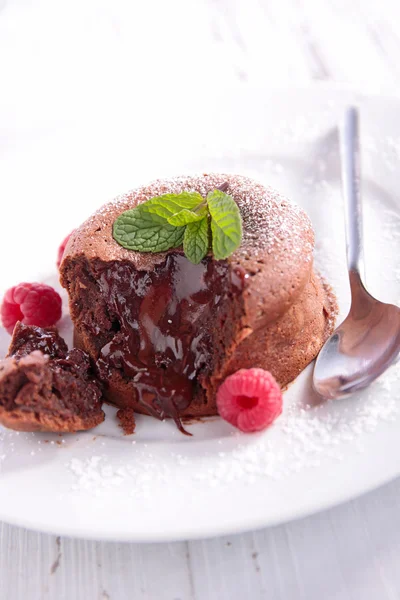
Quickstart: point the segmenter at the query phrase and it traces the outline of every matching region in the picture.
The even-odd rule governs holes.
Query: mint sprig
[[[130,250],[142,252],[160,252],[183,245],[184,254],[191,262],[198,264],[208,253],[211,239],[212,252],[217,260],[224,259],[231,255],[241,243],[242,235],[242,225],[240,212],[236,203],[231,196],[225,193],[227,183],[217,189],[209,192],[205,200],[198,192],[182,192],[178,194],[166,194],[152,198],[133,209],[124,212],[115,220],[113,228],[113,237],[122,246]]]

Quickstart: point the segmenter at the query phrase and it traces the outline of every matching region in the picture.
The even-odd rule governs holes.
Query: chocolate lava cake
[[[336,301],[330,289],[313,269],[314,232],[305,212],[274,190],[245,177],[219,174],[206,174],[157,181],[123,195],[103,207],[74,232],[67,246],[60,270],[62,284],[68,291],[76,345],[88,353],[98,376],[105,385],[105,396],[110,403],[160,418],[173,417],[180,427],[180,417],[217,415],[216,392],[225,377],[241,368],[259,367],[270,371],[282,387],[294,379],[316,355],[333,328],[336,314]],[[226,260],[216,260],[210,253],[198,264],[192,264],[178,248],[155,254],[126,250],[113,239],[113,223],[120,214],[155,196],[186,191],[197,191],[205,198],[207,193],[221,186],[237,202],[243,222],[243,244]]]
[[[104,420],[104,414],[101,408],[102,391],[100,385],[93,376],[88,355],[80,349],[68,350],[67,345],[54,328],[45,329],[16,323],[8,355],[0,364],[0,423],[9,428],[21,431],[71,432],[93,428]]]

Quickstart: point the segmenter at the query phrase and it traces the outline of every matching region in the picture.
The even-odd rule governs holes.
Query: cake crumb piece
[[[117,411],[117,417],[119,421],[119,425],[123,431],[125,435],[130,435],[134,433],[136,424],[135,422],[134,411],[132,408],[124,408]]]
[[[74,432],[91,429],[103,422],[105,416],[102,410],[102,391],[100,385],[94,377],[90,367],[89,357],[84,351],[75,348],[69,351],[65,341],[60,337],[55,328],[43,328],[26,325],[18,322],[14,329],[8,355],[5,359],[0,361],[0,423],[7,428],[27,432],[41,431],[46,432]],[[54,445],[53,441],[44,438],[37,443]]]

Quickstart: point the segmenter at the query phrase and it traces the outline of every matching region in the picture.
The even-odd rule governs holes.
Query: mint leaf
[[[205,201],[200,194],[196,192],[182,192],[179,194],[166,194],[154,197],[140,205],[146,211],[163,217],[167,219],[184,209],[193,210]]]
[[[209,229],[211,220],[212,247],[215,258],[219,260],[226,258],[234,252],[241,242],[242,234],[242,225],[240,213],[237,205],[231,196],[225,193],[227,186],[226,182],[207,195],[206,200],[197,192],[182,192],[178,194],[165,194],[152,198],[133,209],[124,212],[115,221],[113,227],[113,237],[122,247],[141,252],[160,252],[183,245],[184,252],[190,261],[197,264],[206,256],[209,248]]]
[[[185,255],[192,263],[197,264],[206,256],[209,246],[209,227],[208,218],[206,215],[202,220],[189,223],[186,227],[183,243],[183,247]]]
[[[170,224],[160,215],[143,210],[143,204],[133,209],[126,211],[119,216],[114,223],[113,230],[113,237],[120,245],[128,249],[143,252],[158,252],[165,251],[171,248],[179,247],[182,243],[185,230],[185,227],[176,227]]]
[[[231,196],[219,190],[214,190],[207,195],[208,206],[211,217],[212,247],[215,258],[219,260],[226,258],[230,255],[237,249],[241,242],[242,236],[242,225],[241,218],[238,206]]]
[[[203,202],[196,211],[197,212],[186,209],[181,210],[175,214],[168,218],[168,223],[172,225],[179,226],[183,226],[197,221],[201,221],[204,217],[208,215],[207,205]]]

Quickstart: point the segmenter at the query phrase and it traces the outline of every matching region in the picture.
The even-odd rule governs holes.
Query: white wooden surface
[[[400,92],[400,3],[396,0],[221,0],[147,0],[138,4],[129,0],[71,0],[67,2],[52,0],[0,0],[0,152],[9,151],[21,136],[52,127],[61,112],[67,119],[74,111],[87,109],[95,97],[108,92],[111,104],[140,81],[143,90],[207,89],[228,83],[335,81],[383,93]],[[3,524],[0,530],[0,599],[115,600],[136,599],[177,600],[235,600],[248,599],[297,600],[392,600],[400,598],[400,529],[400,480],[364,497],[337,508],[294,523],[259,532],[206,541],[155,545],[136,545],[68,540],[22,530]]]

